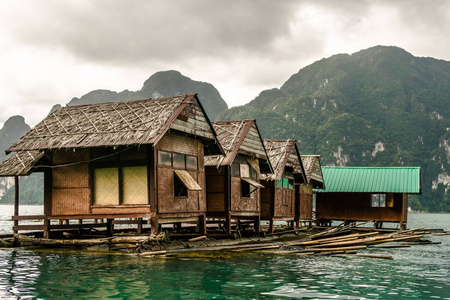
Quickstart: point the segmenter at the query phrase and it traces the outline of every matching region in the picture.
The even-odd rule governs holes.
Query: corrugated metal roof
[[[420,167],[322,167],[323,177],[327,187],[326,190],[317,189],[316,192],[370,192],[403,193],[416,194],[421,193],[421,186]]]

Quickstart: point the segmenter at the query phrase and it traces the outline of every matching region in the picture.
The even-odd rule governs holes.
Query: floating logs
[[[165,239],[165,234],[160,234],[156,236],[120,236],[104,238],[84,239],[55,239],[33,238],[25,235],[15,234],[14,237],[14,241],[20,245],[24,246],[33,245],[61,246],[72,246],[83,247],[106,244],[127,244],[131,243],[138,244],[147,243],[153,241],[161,241]]]

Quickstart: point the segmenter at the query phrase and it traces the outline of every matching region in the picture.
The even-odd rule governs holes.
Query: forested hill
[[[353,166],[422,166],[422,182],[423,194],[420,198],[412,197],[410,203],[413,209],[450,212],[450,62],[431,58],[415,57],[401,48],[378,46],[351,55],[341,54],[315,62],[290,77],[281,88],[264,91],[256,98],[245,106],[234,107],[217,117],[222,120],[249,118],[255,118],[263,136],[267,138],[294,138],[299,140],[299,149],[304,154],[320,154],[322,158],[322,165]]]
[[[69,106],[100,103],[105,102],[123,101],[167,97],[184,94],[197,93],[199,98],[207,113],[210,119],[213,120],[222,112],[228,109],[227,105],[216,88],[212,84],[205,82],[201,82],[193,80],[181,74],[180,72],[171,70],[172,71],[163,71],[153,74],[150,78],[145,81],[141,90],[135,92],[127,90],[118,93],[113,91],[105,90],[95,90],[79,98],[73,98],[68,104]]]

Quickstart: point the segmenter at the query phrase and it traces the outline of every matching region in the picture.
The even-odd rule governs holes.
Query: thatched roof
[[[47,150],[66,148],[85,148],[98,147],[127,146],[145,144],[156,144],[169,129],[177,130],[194,135],[205,142],[205,152],[216,154],[224,152],[216,141],[216,134],[196,94],[156,99],[151,99],[123,102],[104,103],[88,105],[64,107],[53,112],[23,136],[5,152],[16,152],[0,165],[0,176],[12,176],[28,174],[33,166],[37,164]],[[178,120],[180,118],[186,121]]]
[[[183,95],[167,98],[140,100],[136,101],[105,103],[89,105],[63,107],[51,113],[7,150],[7,152],[28,150],[41,150],[67,148],[78,148],[146,144],[151,144],[166,132],[169,119],[174,119],[187,104],[191,102],[196,95]]]
[[[267,158],[267,155],[255,120],[240,120],[238,121],[228,121],[212,122],[213,127],[217,135],[217,138],[225,153],[225,157],[219,155],[205,156],[205,166],[231,165],[239,152],[248,156],[249,156],[258,158],[267,162],[264,171],[271,170],[270,163]]]
[[[309,184],[312,180],[313,182],[313,186],[316,188],[320,188],[325,189],[325,186],[322,172],[321,168],[320,157],[319,155],[301,155],[301,157],[306,174],[307,180]]]
[[[14,176],[27,175],[35,164],[44,156],[44,151],[19,151],[10,155],[0,166],[0,176]]]
[[[269,159],[273,168],[274,173],[270,175],[263,174],[259,177],[262,179],[269,180],[279,180],[283,175],[285,167],[290,167],[293,169],[293,173],[297,174],[301,174],[303,178],[302,178],[301,182],[305,182],[306,180],[304,176],[305,173],[298,149],[296,144],[296,140],[270,140],[264,139],[263,141]]]

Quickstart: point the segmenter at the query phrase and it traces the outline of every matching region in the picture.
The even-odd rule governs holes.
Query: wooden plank
[[[14,231],[25,230],[45,230],[46,228],[46,226],[44,225],[16,225],[18,226],[14,226],[13,229]]]

